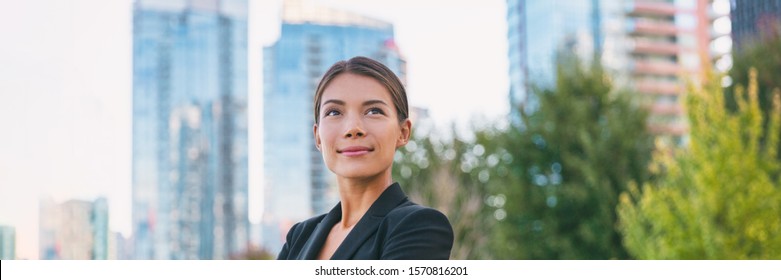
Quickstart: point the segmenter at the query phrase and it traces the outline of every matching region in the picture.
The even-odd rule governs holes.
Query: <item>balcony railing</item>
[[[648,124],[647,127],[648,131],[656,135],[666,135],[681,136],[686,134],[689,130],[687,126],[679,123],[663,123],[661,124]]]
[[[676,25],[672,23],[662,22],[656,22],[645,20],[634,20],[633,26],[632,33],[637,34],[663,35],[676,35],[682,31]]]
[[[679,116],[683,115],[684,109],[678,104],[657,104],[650,105],[650,113],[654,115],[669,116]]]
[[[636,74],[641,74],[664,75],[676,75],[681,72],[681,68],[678,64],[667,62],[635,61],[633,64],[633,72]]]
[[[681,49],[679,45],[668,43],[657,43],[641,41],[635,41],[634,44],[633,52],[638,53],[662,54],[669,55],[674,55],[678,54]]]
[[[678,10],[674,4],[670,3],[651,2],[639,1],[635,1],[629,3],[626,8],[627,12],[634,15],[654,15],[671,16],[676,14]]]
[[[650,94],[669,95],[679,95],[682,89],[679,85],[674,83],[656,82],[639,82],[641,83],[636,83],[635,87],[639,92],[644,93]]]

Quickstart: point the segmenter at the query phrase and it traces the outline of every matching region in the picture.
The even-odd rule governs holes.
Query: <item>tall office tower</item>
[[[247,0],[136,0],[134,4],[133,33],[133,208],[132,221],[135,259],[226,259],[247,249],[248,227],[247,58]]]
[[[510,98],[512,115],[517,119],[519,110],[531,112],[537,110],[540,102],[528,92],[531,85],[549,87],[555,83],[555,65],[557,56],[563,52],[572,52],[589,61],[594,53],[601,53],[605,43],[605,15],[611,15],[602,11],[610,7],[600,6],[610,1],[586,0],[560,1],[507,0],[507,10],[510,76]]]
[[[15,232],[15,228],[10,226],[0,225],[0,260],[15,260],[15,247],[16,243]]]
[[[39,226],[40,232],[39,241],[40,259],[49,259],[88,260],[93,259],[104,260],[108,258],[108,206],[105,198],[100,198],[93,201],[70,200],[58,205],[49,199],[39,201],[40,213]]]
[[[743,45],[749,43],[753,40],[759,39],[763,36],[771,34],[772,29],[778,32],[781,25],[781,0],[731,0],[732,37],[737,51]]]
[[[688,131],[679,97],[688,79],[697,77],[701,71],[701,46],[710,44],[711,35],[702,31],[704,24],[710,24],[708,12],[713,1],[703,0],[590,0],[565,1],[508,0],[508,30],[510,69],[510,101],[516,118],[519,110],[534,111],[538,105],[536,100],[527,93],[530,85],[546,87],[552,86],[555,79],[554,65],[557,55],[562,51],[573,53],[588,61],[597,56],[608,72],[612,74],[616,85],[633,88],[650,100],[651,115],[647,127],[654,134],[671,138],[679,143]]]
[[[274,253],[278,252],[289,228],[294,223],[330,210],[338,200],[334,178],[323,162],[321,154],[315,147],[313,136],[313,99],[315,89],[321,77],[333,63],[359,55],[373,58],[384,63],[404,81],[405,77],[405,63],[393,42],[394,34],[392,24],[352,13],[317,6],[309,1],[284,1],[280,38],[272,45],[264,49],[264,163],[265,174],[264,187],[263,244],[265,249]]]

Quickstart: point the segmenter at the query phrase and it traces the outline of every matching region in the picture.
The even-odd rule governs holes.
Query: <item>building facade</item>
[[[382,62],[394,71],[401,79],[405,80],[405,63],[393,42],[394,34],[392,24],[352,13],[317,6],[310,1],[284,1],[280,39],[264,50],[264,152],[264,189],[263,248],[276,254],[280,249],[288,229],[294,223],[330,210],[338,200],[334,177],[324,164],[321,154],[315,147],[312,131],[314,122],[313,111],[314,92],[321,77],[333,63],[356,56],[366,56]]]
[[[710,28],[717,15],[713,13],[713,1],[705,0],[596,0],[561,1],[507,0],[508,33],[510,68],[510,99],[513,116],[517,118],[519,110],[534,111],[539,104],[528,92],[530,86],[551,87],[555,81],[555,65],[558,54],[562,52],[573,53],[586,61],[597,59],[613,77],[616,86],[632,88],[646,99],[651,114],[648,124],[649,131],[659,136],[668,136],[680,143],[688,131],[683,111],[681,95],[687,81],[692,78],[697,79],[701,73],[702,63],[701,58],[713,56],[708,48],[717,34],[712,33]]]
[[[243,252],[248,246],[248,173],[247,112],[247,0],[193,0],[189,1],[137,0],[134,4],[133,29],[133,161],[132,169],[133,199],[132,225],[135,259],[226,259]]]
[[[731,0],[731,10],[732,32],[735,48],[739,49],[741,45],[746,44],[761,38],[761,36],[771,34],[772,29],[778,29],[781,24],[781,0]]]
[[[108,206],[105,198],[100,198],[93,201],[71,200],[58,204],[49,199],[40,201],[39,238],[40,259],[51,260],[108,260],[109,243],[108,218]]]
[[[15,248],[16,244],[15,228],[10,226],[0,225],[0,260],[15,260],[16,250]]]
[[[517,115],[518,110],[533,111],[537,109],[539,101],[532,95],[528,94],[529,86],[533,85],[545,87],[551,87],[555,82],[555,65],[557,55],[563,52],[573,52],[585,59],[590,59],[592,54],[601,52],[604,45],[604,24],[601,0],[547,1],[507,0],[507,15],[508,27],[510,90],[509,97],[513,114]]]

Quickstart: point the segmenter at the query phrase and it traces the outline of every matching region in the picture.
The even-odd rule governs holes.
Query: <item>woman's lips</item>
[[[341,154],[349,157],[360,156],[368,153],[374,150],[368,147],[358,146],[352,146],[336,151]]]

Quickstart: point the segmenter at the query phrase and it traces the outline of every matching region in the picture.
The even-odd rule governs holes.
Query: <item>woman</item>
[[[409,141],[411,131],[406,94],[401,82],[393,72],[379,62],[363,57],[357,57],[335,63],[325,74],[316,90],[314,105],[314,136],[316,145],[329,169],[334,172],[337,178],[340,201],[330,212],[296,224],[290,230],[278,259],[448,259],[453,244],[453,232],[449,222],[443,214],[436,210],[418,205],[408,200],[398,183],[393,182],[391,174],[395,151]]]

